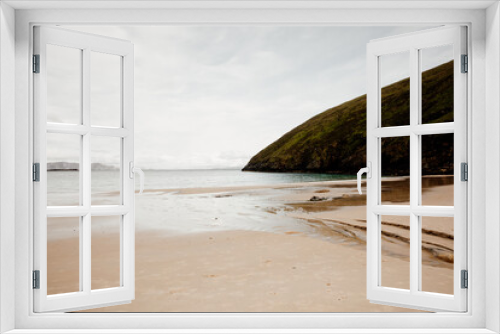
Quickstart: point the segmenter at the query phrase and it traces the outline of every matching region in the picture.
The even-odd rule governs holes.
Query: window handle
[[[130,162],[129,165],[129,177],[132,179],[134,179],[134,175],[135,173],[139,174],[140,180],[140,190],[139,194],[142,194],[144,189],[144,185],[145,175],[143,171],[140,168],[134,167],[134,162]]]
[[[362,174],[365,173],[367,174],[367,178],[371,178],[371,162],[368,162],[367,165],[369,166],[360,169],[357,174],[357,187],[359,194],[362,194],[361,183],[362,178]]]

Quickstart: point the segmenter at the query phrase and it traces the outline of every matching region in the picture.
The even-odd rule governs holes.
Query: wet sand
[[[339,196],[332,188],[323,187],[323,189],[314,189],[303,188],[292,194],[283,197],[284,200],[293,201],[289,204],[292,208],[287,215],[306,220],[312,225],[316,225],[325,233],[335,231],[344,235],[349,239],[356,239],[360,245],[366,242],[366,195],[360,195],[355,191],[346,192]],[[422,239],[423,259],[424,264],[450,268],[453,263],[453,218],[433,217],[424,217],[422,221]],[[382,216],[381,222],[383,236],[391,250],[393,256],[406,257],[408,253],[410,228],[408,216]],[[423,201],[434,205],[453,206],[453,186],[451,177],[427,177],[423,183],[424,188]],[[409,205],[409,182],[405,179],[394,179],[383,182],[383,188],[385,203],[393,205]],[[310,201],[313,196],[321,197],[325,200],[317,201]],[[447,291],[437,291],[435,292],[451,293]],[[397,247],[393,244],[401,245]]]
[[[174,235],[159,231],[138,231],[136,238],[136,299],[129,304],[91,310],[95,312],[415,312],[401,308],[372,304],[366,298],[366,259],[365,242],[366,220],[365,197],[357,194],[354,181],[341,181],[283,185],[277,186],[287,191],[275,197],[275,205],[283,206],[287,216],[296,218],[311,226],[317,233],[310,235],[300,231],[290,230],[279,233],[248,231],[221,231]],[[451,293],[453,282],[453,224],[438,218],[426,223],[423,233],[424,275],[423,289],[427,291]],[[384,286],[407,288],[409,284],[409,226],[405,217],[384,216],[382,220],[383,228],[383,248],[382,281]],[[119,267],[119,238],[103,234],[95,237],[94,253],[107,255],[93,258],[93,288],[114,285]],[[61,267],[59,263],[68,263],[75,257],[68,249],[79,242],[74,238],[65,238],[48,242],[48,249],[54,268],[48,270],[58,274],[49,276],[49,292],[56,292],[77,279],[73,269]],[[268,186],[231,189],[226,188],[182,190],[186,193],[211,193],[231,196],[251,192],[258,195],[276,188]],[[453,187],[446,181],[441,180],[438,186],[432,185],[425,188],[425,197],[433,196],[438,201],[450,201]],[[310,201],[313,196],[325,198],[318,201]],[[387,181],[405,183],[404,178]]]

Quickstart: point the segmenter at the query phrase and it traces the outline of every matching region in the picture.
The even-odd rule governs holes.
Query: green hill
[[[331,173],[353,175],[366,164],[366,94],[320,113],[290,131],[255,155],[242,170],[246,171]],[[453,121],[453,61],[423,72],[422,81],[422,118],[424,123],[448,122]],[[444,135],[424,136],[421,142],[424,148],[422,153],[423,175],[434,174],[453,174],[453,133]],[[405,79],[382,88],[382,126],[409,125],[409,79]],[[382,165],[383,175],[408,175],[409,161],[409,138],[400,137],[383,139],[382,146]]]

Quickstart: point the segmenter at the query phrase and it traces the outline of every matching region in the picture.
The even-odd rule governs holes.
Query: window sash
[[[385,304],[418,309],[465,312],[467,308],[467,290],[461,288],[460,275],[461,270],[467,270],[467,182],[461,182],[459,165],[463,162],[467,162],[467,125],[466,120],[467,100],[463,98],[467,91],[467,75],[461,73],[461,54],[467,54],[465,39],[466,27],[454,26],[427,30],[373,41],[368,44],[367,53],[368,86],[367,103],[367,160],[372,166],[372,177],[367,180],[367,295],[371,301]],[[453,43],[454,75],[454,123],[421,124],[421,83],[420,50]],[[447,295],[420,291],[422,272],[420,222],[420,216],[454,217],[454,295]],[[454,207],[420,206],[421,186],[421,135],[454,133]],[[380,57],[384,55],[409,51],[410,87],[410,126],[381,127],[381,106]],[[404,290],[380,286],[382,268],[381,239],[381,213],[389,215],[405,215],[410,217],[410,290]],[[407,136],[410,140],[410,205],[381,205],[381,138]]]
[[[40,270],[40,288],[33,290],[35,312],[62,311],[71,311],[130,301],[134,298],[135,287],[134,270],[134,241],[135,237],[134,210],[134,180],[129,177],[129,162],[133,161],[133,46],[130,42],[51,27],[37,26],[34,30],[34,54],[40,54],[40,73],[34,74],[34,161],[40,163],[40,181],[34,184],[34,257],[33,270]],[[47,91],[46,48],[48,44],[73,48],[82,51],[81,71],[82,75],[81,89],[81,125],[67,124],[47,123],[46,110]],[[47,217],[79,217],[79,238],[79,276],[80,288],[79,292],[48,295],[47,282]],[[72,134],[80,136],[80,206],[47,206],[47,178],[46,137],[47,133]],[[119,56],[121,60],[121,124],[119,128],[91,126],[90,85],[90,52],[100,52]],[[120,286],[115,288],[93,290],[91,285],[92,277],[91,269],[92,265],[91,247],[92,231],[92,216],[106,216],[115,215],[120,216]],[[121,205],[91,205],[91,141],[94,136],[117,137],[121,139],[120,160]]]

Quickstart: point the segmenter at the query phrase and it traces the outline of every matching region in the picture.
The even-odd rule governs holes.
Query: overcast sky
[[[135,46],[135,147],[136,165],[143,168],[165,169],[242,168],[252,156],[290,130],[320,112],[366,93],[366,45],[370,40],[425,29],[421,27],[405,27],[241,26],[102,26],[98,27],[65,27],[131,41]],[[104,61],[91,72],[104,74],[113,70],[113,62]],[[60,161],[66,155],[61,145],[61,150],[52,154],[61,156],[53,158]],[[58,99],[64,100],[66,95],[63,89]],[[102,88],[93,80],[94,90]],[[104,152],[102,157],[95,160],[107,161]],[[390,80],[398,79],[397,73]]]

